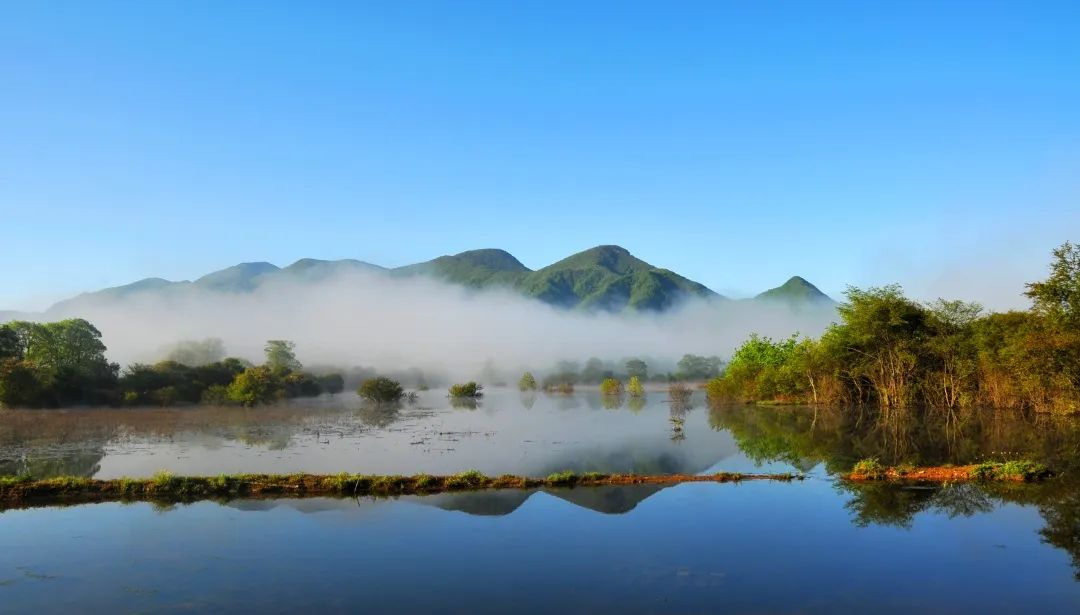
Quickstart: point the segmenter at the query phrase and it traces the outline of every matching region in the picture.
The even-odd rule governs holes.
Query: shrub
[[[631,376],[628,383],[627,388],[628,393],[633,397],[642,397],[645,395],[645,391],[639,376]]]
[[[672,402],[679,403],[684,403],[689,402],[692,395],[692,389],[688,386],[680,382],[676,382],[669,385],[669,396]]]
[[[452,385],[449,389],[449,396],[455,398],[477,398],[483,395],[482,391],[483,386],[475,382],[471,381],[466,383]]]
[[[526,391],[535,390],[537,387],[537,382],[531,372],[525,372],[519,381],[518,386],[521,391]]]
[[[366,381],[361,384],[357,391],[358,395],[366,400],[378,403],[385,402],[392,402],[401,400],[404,395],[404,391],[400,383],[389,378],[383,377],[378,377]]]
[[[853,467],[852,473],[858,475],[864,476],[870,479],[880,479],[885,477],[885,469],[876,458],[869,458],[858,461]]]
[[[622,383],[618,380],[614,378],[605,378],[601,384],[600,389],[603,394],[608,395],[620,395],[623,391]]]

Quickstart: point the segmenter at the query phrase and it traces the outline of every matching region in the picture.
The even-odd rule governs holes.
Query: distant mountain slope
[[[763,301],[792,304],[835,304],[836,302],[812,284],[800,276],[794,276],[779,287],[773,288],[759,294],[753,299]]]
[[[637,258],[624,248],[614,245],[601,245],[575,254],[533,272],[507,251],[496,249],[478,249],[440,257],[424,262],[391,269],[354,259],[324,260],[305,258],[282,268],[267,262],[243,263],[204,275],[193,282],[148,278],[129,284],[87,293],[57,303],[48,310],[47,315],[60,316],[76,313],[78,306],[137,296],[167,296],[187,288],[226,293],[247,293],[271,281],[316,282],[339,274],[365,272],[397,278],[426,276],[473,289],[505,288],[560,308],[588,311],[662,311],[692,297],[721,300],[725,298],[701,284]],[[781,286],[764,292],[750,300],[793,305],[833,306],[835,302],[803,278],[795,276]]]
[[[620,311],[625,309],[636,310],[663,310],[688,297],[721,298],[717,294],[700,284],[636,258],[625,249],[619,246],[605,245],[586,250],[524,276],[517,286],[525,294],[560,307]]]
[[[532,272],[508,252],[498,249],[480,249],[463,252],[455,255],[445,255],[426,262],[400,267],[392,270],[392,274],[398,276],[425,275],[473,288],[484,288],[492,286],[510,286],[516,284],[523,276]]]

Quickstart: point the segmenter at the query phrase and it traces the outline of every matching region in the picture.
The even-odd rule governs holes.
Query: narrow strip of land
[[[79,477],[61,477],[42,479],[27,477],[0,477],[0,506],[14,507],[26,505],[68,504],[113,501],[138,501],[181,502],[207,499],[276,498],[423,495],[447,492],[504,489],[591,487],[646,484],[665,485],[692,482],[732,482],[756,480],[792,481],[803,479],[801,474],[767,474],[719,473],[703,475],[675,474],[648,475],[559,472],[542,478],[507,475],[488,477],[474,470],[446,476],[420,475],[407,476],[346,474],[328,475],[296,474],[282,475],[260,474],[224,475],[213,477],[177,476],[162,472],[153,477],[139,479],[127,478],[103,480]]]
[[[851,472],[841,477],[847,480],[857,482],[882,481],[903,482],[939,482],[999,481],[1032,482],[1039,481],[1052,476],[1052,472],[1044,465],[1033,461],[1021,460],[1002,462],[989,462],[960,466],[935,466],[923,467],[903,466],[885,467],[869,459],[858,462]]]

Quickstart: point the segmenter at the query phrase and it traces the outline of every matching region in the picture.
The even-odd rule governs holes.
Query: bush
[[[452,385],[449,389],[449,396],[453,398],[480,398],[483,394],[482,392],[483,386],[475,382],[471,381],[466,383]]]
[[[669,387],[669,396],[672,402],[679,403],[684,403],[689,402],[692,395],[692,390],[688,385],[677,382],[671,384]]]
[[[885,469],[875,457],[861,460],[854,465],[852,471],[853,474],[864,476],[870,479],[880,479],[885,477]]]
[[[525,372],[519,381],[518,386],[521,391],[526,391],[535,390],[537,387],[537,383],[531,372]]]
[[[377,377],[362,383],[356,392],[360,397],[372,402],[392,402],[401,400],[404,396],[404,391],[400,383],[389,378],[383,377]]]
[[[633,397],[642,397],[645,395],[645,391],[639,376],[632,376],[629,381],[627,387],[628,393]]]
[[[601,392],[606,395],[620,395],[623,391],[623,387],[621,382],[614,378],[605,378],[600,386]]]
[[[239,374],[227,388],[227,398],[231,401],[250,407],[258,404],[271,403],[280,399],[284,396],[284,389],[280,380],[272,370],[263,366],[250,368]]]

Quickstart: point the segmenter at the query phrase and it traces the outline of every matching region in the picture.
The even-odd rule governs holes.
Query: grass
[[[36,480],[28,476],[0,476],[0,509],[29,504],[71,503],[113,501],[183,502],[210,499],[305,497],[326,496],[342,497],[420,495],[450,491],[495,489],[649,484],[673,484],[687,482],[727,482],[747,480],[792,480],[789,474],[749,474],[721,473],[707,476],[676,474],[649,475],[558,472],[543,478],[508,475],[489,477],[474,469],[446,476],[420,474],[412,476],[348,474],[320,475],[298,474],[281,475],[261,474],[222,475],[205,477],[179,476],[164,471],[147,478],[124,478],[104,480],[67,476]]]
[[[917,467],[906,463],[895,467],[885,467],[877,459],[871,458],[857,462],[850,473],[843,477],[849,480],[860,481],[893,480],[900,481],[943,482],[970,481],[999,481],[1032,482],[1039,481],[1052,476],[1052,472],[1043,464],[1028,460],[1015,460],[1003,462],[988,461],[974,465],[956,466],[949,464],[939,466]]]

